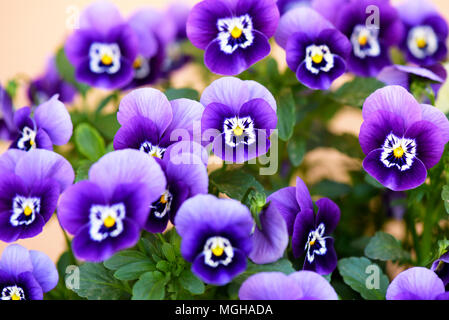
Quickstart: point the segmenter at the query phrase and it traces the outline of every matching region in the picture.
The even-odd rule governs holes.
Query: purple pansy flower
[[[33,111],[33,116],[31,107],[24,107],[17,110],[14,114],[14,123],[16,130],[16,135],[15,140],[9,148],[13,148],[28,151],[34,149],[43,149],[52,150],[54,145],[64,145],[70,140],[73,130],[73,126],[70,115],[65,106],[59,99],[57,94],[49,100],[41,104]]]
[[[434,261],[431,267],[431,270],[434,271],[443,282],[446,287],[449,283],[449,254],[448,252],[444,254],[441,257]]]
[[[0,260],[0,300],[43,300],[43,294],[53,289],[57,284],[59,276],[56,268],[54,264],[48,256],[42,252],[33,250],[28,251],[27,249],[17,244],[11,244],[4,250]]]
[[[13,242],[19,239],[34,237],[40,233],[55,211],[60,193],[66,189],[74,181],[74,172],[69,162],[59,155],[51,151],[45,150],[33,150],[29,152],[11,149],[0,157],[0,208],[0,240],[7,242]]]
[[[426,268],[420,267],[413,267],[402,272],[394,278],[387,289],[386,298],[388,300],[449,300],[449,292],[445,292],[445,288],[442,280],[432,271]]]
[[[208,176],[206,166],[202,159],[192,153],[187,152],[174,155],[173,149],[175,149],[184,142],[180,142],[170,146],[167,150],[167,155],[159,163],[165,175],[167,182],[166,190],[159,197],[151,206],[150,213],[145,225],[145,230],[155,233],[164,232],[170,219],[173,222],[178,211],[182,204],[188,199],[198,194],[208,194]],[[197,148],[202,148],[198,144]]]
[[[167,148],[174,143],[180,140],[192,140],[194,126],[196,122],[199,124],[204,108],[199,102],[187,99],[178,99],[170,101],[167,98],[161,91],[151,88],[141,88],[133,91],[128,94],[122,99],[117,116],[118,121],[122,126],[117,132],[113,143],[116,150],[128,148],[136,149],[158,158],[162,158]]]
[[[194,6],[190,13],[187,23],[187,35],[190,41],[197,47],[205,51],[205,65],[214,73],[225,75],[236,75],[242,72],[258,61],[270,54],[270,45],[268,39],[275,34],[279,18],[279,13],[275,0],[204,0]]]
[[[349,41],[341,32],[334,28],[332,24],[311,8],[304,8],[300,7],[289,11],[281,18],[275,37],[278,44],[285,49],[287,62],[290,69],[295,72],[298,80],[310,88],[325,90],[329,88],[332,82],[346,72],[346,65],[345,60],[348,56],[351,50],[351,45]]]
[[[204,90],[200,101],[205,107],[201,121],[202,131],[204,139],[213,143],[213,151],[217,156],[226,161],[240,163],[257,157],[266,153],[270,147],[269,137],[272,130],[276,128],[277,122],[275,99],[265,87],[254,81],[245,81],[232,77],[225,77],[215,81]]]
[[[389,53],[389,47],[399,44],[402,37],[403,27],[396,9],[388,1],[382,0],[352,0],[338,8],[339,13],[336,19],[335,25],[341,32],[347,36],[352,45],[352,51],[347,61],[348,69],[356,75],[370,77],[376,76],[384,67],[391,64]],[[379,26],[374,25],[367,25],[371,13],[366,9],[370,6],[377,6],[379,15]]]
[[[74,34],[69,37],[65,45],[65,52],[69,61],[75,66],[75,76],[78,81],[86,83],[92,86],[108,89],[117,89],[125,86],[133,79],[134,73],[133,64],[138,56],[138,38],[134,31],[126,22],[116,7],[112,4],[105,1],[98,1],[91,5],[83,11],[80,17],[80,28],[76,30]]]
[[[15,129],[13,116],[14,112],[11,98],[7,92],[0,85],[0,140],[11,140],[15,138],[15,134],[16,130]]]
[[[263,264],[275,262],[283,256],[284,252],[288,245],[289,237],[286,223],[274,204],[270,203],[262,211],[259,215],[262,231],[256,226],[252,236],[253,240],[253,249],[249,256],[252,261],[258,264]]]
[[[302,7],[310,6],[312,0],[277,0],[277,5],[280,12],[281,16],[285,14],[286,12],[295,8]]]
[[[311,0],[311,7],[322,15],[326,19],[332,23],[333,25],[337,25],[338,20],[340,15],[342,11],[341,9],[352,0]]]
[[[256,274],[248,278],[241,286],[239,292],[239,298],[242,300],[338,300],[338,296],[333,288],[325,278],[315,272],[309,271],[298,271],[289,275],[279,272],[264,272]]]
[[[388,86],[378,90],[369,96],[364,103],[362,112],[364,120],[360,130],[359,139],[361,147],[366,156],[363,162],[363,166],[365,170],[387,188],[396,191],[401,191],[415,188],[425,182],[428,170],[438,163],[444,150],[445,145],[449,139],[449,121],[441,111],[432,106],[418,103],[413,96],[402,87],[398,86]]]
[[[389,85],[399,85],[403,87],[408,90],[410,89],[410,84],[414,77],[427,81],[431,82],[431,87],[433,91],[435,97],[437,97],[438,92],[447,77],[447,73],[444,67],[440,64],[436,64],[425,68],[421,67],[404,65],[394,65],[386,67],[378,74],[377,79]]]
[[[40,104],[48,100],[52,97],[57,94],[59,95],[59,100],[64,103],[68,103],[72,102],[77,92],[76,88],[62,79],[57,69],[54,56],[48,62],[46,70],[44,74],[31,82],[28,91],[28,97],[31,102],[36,104]]]
[[[419,65],[429,66],[444,60],[447,55],[447,48],[446,43],[448,36],[448,26],[446,21],[439,13],[432,3],[426,0],[414,0],[412,1],[407,1],[398,6],[399,15],[405,27],[405,32],[401,44],[401,48],[406,54],[408,61],[415,63]]]
[[[166,182],[163,172],[155,160],[135,150],[122,150],[108,153],[89,169],[89,180],[79,182],[66,190],[61,197],[58,208],[58,217],[62,227],[74,236],[72,246],[74,254],[79,258],[94,262],[102,261],[112,256],[115,252],[134,246],[138,241],[140,233],[148,217],[150,205],[166,190]]]
[[[181,252],[185,260],[192,262],[192,270],[200,279],[209,284],[222,285],[226,284],[246,269],[246,259],[252,249],[251,232],[253,225],[253,220],[248,208],[236,200],[230,199],[219,199],[211,195],[198,195],[184,202],[175,219],[176,228],[182,239]]]
[[[335,268],[337,264],[337,258],[334,246],[334,240],[329,236],[335,229],[340,219],[340,209],[334,202],[327,198],[322,198],[315,203],[318,209],[316,215],[314,212],[314,206],[309,192],[303,181],[298,177],[296,183],[296,187],[287,187],[279,190],[270,195],[267,200],[272,202],[278,209],[286,221],[289,234],[292,235],[292,246],[293,254],[297,259],[305,253],[304,270],[311,270],[323,275],[330,274]]]

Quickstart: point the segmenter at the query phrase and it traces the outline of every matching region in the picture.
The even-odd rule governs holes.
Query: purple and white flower
[[[16,131],[13,118],[14,112],[11,98],[8,93],[4,88],[0,86],[0,140],[14,140]]]
[[[427,176],[427,170],[431,168],[438,163],[443,153],[445,144],[449,141],[449,121],[441,111],[432,106],[418,103],[413,96],[402,87],[398,86],[388,86],[378,90],[368,97],[364,103],[362,112],[364,120],[360,130],[359,139],[361,147],[366,156],[363,162],[364,169],[384,186],[395,191],[401,191],[415,188],[424,183]]]
[[[74,172],[68,161],[56,153],[46,150],[33,150],[29,152],[11,149],[0,157],[0,212],[0,240],[7,242],[13,242],[19,239],[34,237],[42,232],[44,226],[50,219],[55,211],[60,193],[73,183],[74,177]]]
[[[252,248],[251,233],[253,225],[253,220],[248,208],[236,200],[230,199],[219,199],[211,195],[198,195],[184,202],[175,219],[175,224],[178,232],[182,239],[181,248],[182,257],[192,263],[192,271],[202,280],[207,283],[217,285],[224,285],[246,269],[247,257],[251,252]]]
[[[338,300],[338,296],[333,288],[325,278],[315,272],[309,271],[298,271],[289,275],[279,272],[264,272],[256,274],[248,278],[241,286],[239,292],[239,298],[242,300]]]
[[[217,156],[226,161],[241,163],[267,153],[270,147],[270,133],[277,127],[276,102],[272,95],[265,87],[254,81],[243,81],[237,78],[225,77],[215,81],[204,90],[200,101],[205,107],[201,121],[203,139],[213,142],[213,151]]]
[[[17,244],[11,244],[4,250],[0,260],[0,300],[43,300],[43,294],[53,289],[57,284],[59,276],[56,268],[54,264],[48,256],[42,252],[33,250],[28,251],[27,249]]]
[[[289,234],[292,235],[292,248],[294,257],[299,259],[305,252],[304,270],[311,270],[323,275],[330,274],[335,268],[337,264],[337,258],[334,246],[334,242],[333,238],[329,236],[335,229],[340,219],[340,209],[334,202],[327,198],[322,198],[315,203],[318,209],[316,215],[314,212],[314,205],[309,192],[303,181],[298,177],[296,183],[296,187],[287,187],[279,190],[270,195],[267,200],[272,202],[278,209],[286,221]]]
[[[449,283],[449,253],[445,253],[439,258],[434,261],[431,267],[431,270],[434,271],[443,282],[446,287]]]
[[[270,51],[270,45],[268,39],[273,36],[276,30],[279,18],[279,12],[275,0],[204,0],[194,6],[190,13],[187,23],[187,36],[194,46],[205,51],[205,65],[214,73],[225,75],[236,75],[247,69],[255,63],[269,55]]]
[[[138,55],[138,38],[133,29],[129,26],[121,15],[118,9],[112,4],[106,1],[99,1],[94,3],[84,10],[80,17],[80,28],[75,31],[67,40],[65,46],[65,52],[69,61],[75,66],[75,76],[78,81],[86,83],[92,86],[108,89],[118,89],[123,87],[129,83],[134,77],[134,70],[133,65]]]
[[[58,217],[62,227],[75,237],[72,242],[73,253],[79,258],[95,262],[104,261],[118,251],[135,245],[148,218],[149,210],[152,203],[157,200],[166,189],[166,179],[160,167],[154,159],[136,150],[121,150],[107,154],[91,167],[89,171],[89,180],[81,181],[67,189],[61,197],[58,208]]]
[[[286,53],[287,63],[290,69],[295,72],[298,80],[307,86],[313,89],[320,89],[325,90],[329,88],[332,82],[346,72],[346,65],[345,60],[351,52],[351,45],[348,39],[329,22],[314,10],[310,8],[300,7],[289,11],[281,18],[275,37],[278,44],[285,49]]]

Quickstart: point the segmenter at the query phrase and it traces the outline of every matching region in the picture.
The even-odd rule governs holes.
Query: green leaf
[[[179,88],[181,89],[170,88],[165,91],[165,94],[169,100],[173,100],[183,98],[185,98],[193,100],[199,100],[199,94],[196,90],[189,88]]]
[[[170,270],[170,265],[167,261],[163,260],[161,260],[157,262],[156,267],[159,270],[165,272],[169,272]]]
[[[388,278],[382,271],[379,266],[368,259],[364,257],[352,257],[341,259],[338,263],[338,269],[345,283],[351,287],[354,290],[361,294],[362,297],[367,300],[384,300],[389,282]]]
[[[75,86],[78,91],[84,96],[90,88],[86,84],[82,84],[76,81],[75,76],[75,70],[65,55],[64,48],[60,48],[56,54],[55,61],[58,72],[63,79],[67,82]]]
[[[102,99],[97,107],[96,112],[96,114],[100,114],[103,109],[111,102],[114,101],[114,102],[118,100],[119,96],[119,92],[118,91],[114,91],[114,92],[108,95],[103,99]]]
[[[125,265],[121,267],[114,273],[114,277],[115,277],[120,280],[134,280],[139,279],[140,276],[144,273],[151,271],[155,271],[157,269],[156,268],[152,262],[151,263],[149,259],[146,259],[146,261],[140,261],[128,264]]]
[[[442,191],[441,196],[444,203],[444,206],[447,213],[449,213],[449,185],[444,185]]]
[[[171,262],[175,262],[176,261],[176,257],[175,252],[173,246],[169,243],[164,243],[162,246],[162,251],[164,255],[167,259],[167,260]]]
[[[135,284],[133,288],[133,293],[132,300],[160,300],[164,299],[165,295],[165,287],[167,280],[161,272],[157,271],[149,272],[142,275],[138,281]]]
[[[334,97],[335,100],[344,105],[352,106],[361,108],[366,98],[370,95],[376,90],[385,86],[384,82],[381,82],[374,78],[367,78],[355,77],[352,81],[348,82],[343,85],[335,92]]]
[[[290,162],[291,162],[294,167],[298,167],[302,162],[306,153],[307,149],[307,145],[306,141],[302,140],[290,140],[287,145],[287,149]]]
[[[122,288],[122,285],[120,281],[114,278],[112,272],[106,269],[102,264],[86,263],[80,266],[79,273],[80,279],[79,284],[79,288],[75,288],[73,289],[79,296],[84,297],[90,300],[116,300],[121,298],[125,292]]]
[[[107,115],[99,114],[96,115],[94,124],[95,126],[104,137],[110,140],[113,140],[117,132],[120,128],[120,124],[118,122],[117,118],[116,113],[105,114]]]
[[[284,141],[288,141],[292,136],[294,127],[296,122],[295,109],[295,102],[292,94],[290,90],[289,91],[281,95],[278,101],[278,106],[277,110],[278,122],[277,127],[279,131],[279,138]]]
[[[410,255],[407,251],[403,250],[400,242],[390,234],[379,231],[372,237],[370,241],[366,247],[364,252],[367,257],[373,259],[384,261],[393,260],[391,261],[406,260],[410,259]]]
[[[13,101],[14,97],[15,98],[18,88],[19,88],[19,84],[17,80],[13,79],[9,81],[8,81],[5,87],[5,90]]]
[[[105,267],[111,270],[117,270],[122,267],[133,263],[140,262],[144,260],[148,259],[144,254],[138,251],[134,250],[124,250],[115,254],[115,255],[108,259],[103,263]]]
[[[293,267],[291,262],[287,259],[283,258],[273,263],[267,264],[255,264],[248,260],[248,266],[244,273],[235,278],[234,282],[243,283],[246,279],[252,275],[262,272],[281,272],[288,275],[296,271]]]
[[[217,188],[219,192],[225,193],[225,194],[234,199],[241,201],[247,192],[249,188],[254,188],[258,191],[263,193],[264,189],[262,185],[251,175],[241,170],[219,170],[212,173],[209,178],[211,184]]]
[[[88,160],[81,160],[76,170],[76,174],[75,183],[83,180],[87,180],[88,178],[88,174],[89,170],[93,163],[92,161]]]
[[[203,282],[194,275],[190,269],[187,269],[182,272],[179,278],[180,283],[182,286],[184,288],[193,294],[203,294],[205,290],[205,286]]]
[[[105,144],[104,140],[95,128],[90,125],[86,123],[81,123],[83,124],[78,125],[74,132],[76,146],[79,152],[87,158],[92,161],[96,161],[105,154]]]

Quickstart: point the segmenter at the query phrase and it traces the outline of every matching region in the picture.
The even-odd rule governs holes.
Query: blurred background
[[[49,57],[53,55],[62,44],[67,36],[72,33],[73,17],[92,1],[86,0],[0,0],[0,43],[2,44],[0,52],[0,83],[4,85],[13,78],[20,78],[25,80],[34,78],[43,72]],[[311,151],[304,160],[312,165],[305,178],[309,182],[327,177],[336,181],[346,182],[345,169],[361,165],[332,149]],[[44,251],[56,262],[61,253],[65,250],[65,240],[57,219],[53,217],[41,234],[32,239],[17,241],[29,249]],[[362,121],[360,112],[352,108],[340,111],[331,123],[332,130],[336,133],[349,133],[357,135]],[[162,9],[173,3],[182,2],[193,5],[200,0],[110,0],[118,6],[124,16],[128,16],[137,9],[146,6]],[[193,87],[201,92],[206,84],[202,83],[200,76],[195,76],[195,71],[188,65],[175,73],[173,81],[174,87]],[[444,16],[449,20],[449,0],[432,0]],[[278,61],[280,68],[286,68],[284,52],[274,45],[271,53]],[[17,108],[28,104],[24,88],[22,88],[15,103]],[[400,239],[401,227],[396,225],[393,220],[389,232]],[[0,241],[0,255],[7,244]],[[0,145],[0,154],[5,150],[7,146]],[[392,1],[397,4],[402,1]],[[327,152],[323,158],[323,152]]]

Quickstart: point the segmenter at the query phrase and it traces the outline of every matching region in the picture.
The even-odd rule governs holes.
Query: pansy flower
[[[14,124],[13,114],[14,114],[12,102],[11,98],[8,93],[4,88],[0,86],[0,140],[11,140],[15,138],[15,134],[16,132]]]
[[[121,150],[107,154],[91,167],[89,171],[89,180],[81,181],[67,189],[61,197],[58,208],[58,217],[62,227],[74,236],[72,243],[73,253],[79,258],[94,262],[102,261],[110,257],[117,251],[134,246],[138,241],[140,233],[148,217],[150,205],[166,190],[166,182],[163,172],[155,160],[148,156],[135,150]]]
[[[204,107],[198,102],[187,99],[178,99],[170,101],[167,98],[161,91],[151,88],[141,88],[133,91],[128,94],[121,100],[117,117],[118,121],[122,126],[117,132],[113,143],[116,150],[128,148],[136,149],[158,158],[162,158],[168,146],[180,140],[193,140],[193,135],[194,123],[200,121]]]
[[[298,271],[289,275],[279,272],[264,272],[256,274],[248,278],[241,286],[239,292],[239,298],[242,300],[338,300],[338,297],[334,289],[324,277],[312,271]]]
[[[431,270],[434,271],[443,282],[446,287],[449,283],[449,254],[448,252],[444,253],[441,257],[437,259],[432,263]]]
[[[92,86],[108,89],[117,89],[123,87],[133,79],[134,73],[133,65],[138,55],[138,38],[131,27],[128,25],[116,7],[111,3],[104,1],[98,1],[86,8],[82,13],[80,17],[80,28],[75,31],[67,40],[65,46],[65,52],[69,61],[75,66],[75,76],[78,81],[86,83]]]
[[[286,223],[282,216],[275,205],[269,202],[262,210],[259,215],[261,229],[256,225],[252,236],[253,240],[253,249],[249,256],[252,261],[258,264],[263,264],[275,262],[282,257],[288,245],[289,237]]]
[[[285,14],[286,12],[295,8],[302,7],[310,6],[312,0],[277,0],[277,5],[281,16]]]
[[[69,162],[59,155],[51,151],[45,150],[35,150],[28,152],[13,149],[0,156],[0,240],[7,242],[13,242],[19,239],[34,237],[42,232],[44,226],[50,219],[55,211],[60,193],[73,183],[74,177],[74,172]]]
[[[4,250],[0,260],[0,300],[43,300],[43,294],[51,290],[57,285],[59,276],[56,268],[54,264],[48,256],[42,252],[33,250],[28,251],[27,249],[17,244],[11,244]]]
[[[14,142],[9,147],[27,151],[34,149],[43,149],[52,150],[54,145],[64,145],[70,140],[73,130],[73,126],[70,115],[65,106],[59,99],[57,94],[49,100],[36,107],[33,113],[31,107],[24,107],[17,110],[14,114],[14,123],[16,132],[16,137]]]
[[[348,70],[359,76],[371,77],[375,76],[386,66],[391,64],[389,53],[389,47],[399,44],[402,38],[403,31],[403,27],[396,9],[388,1],[382,0],[354,0],[348,2],[338,9],[339,13],[336,19],[335,26],[350,40],[352,47],[351,53],[347,61]],[[366,9],[371,6],[377,6],[379,15],[379,25],[367,25],[367,21],[374,21],[377,19],[369,19],[370,14]]]
[[[394,278],[387,289],[386,298],[388,300],[449,300],[449,292],[445,292],[445,287],[442,280],[432,271],[426,268],[420,267],[413,267],[402,272]]]
[[[333,238],[329,236],[335,229],[340,219],[340,209],[334,202],[327,198],[319,199],[315,204],[318,209],[315,215],[314,210],[314,206],[309,192],[303,181],[298,177],[296,181],[296,187],[287,187],[279,190],[270,195],[267,200],[272,202],[278,209],[287,223],[287,227],[290,235],[292,235],[292,246],[293,254],[297,259],[305,253],[304,270],[311,270],[323,275],[330,274],[335,268],[337,264],[337,258],[334,246],[334,242]]]
[[[213,151],[217,156],[226,161],[241,163],[267,153],[270,147],[269,137],[272,130],[276,128],[277,122],[275,99],[265,87],[254,81],[243,81],[237,78],[225,77],[215,81],[204,90],[200,101],[205,107],[201,121],[203,137],[206,140],[210,139],[213,144]]]
[[[208,194],[208,176],[206,167],[207,163],[207,152],[200,145],[196,145],[198,150],[202,150],[206,153],[203,159],[197,156],[197,152],[191,154],[189,149],[183,151],[181,146],[180,152],[176,153],[179,146],[189,142],[180,142],[170,146],[167,150],[165,156],[159,163],[165,175],[167,183],[166,189],[155,202],[152,203],[149,216],[145,224],[145,230],[155,233],[162,233],[166,228],[169,221],[173,222],[178,211],[182,204],[188,199],[198,194]]]
[[[187,23],[187,36],[194,46],[205,51],[205,65],[214,73],[225,75],[236,75],[242,72],[258,61],[270,54],[270,45],[268,39],[275,34],[279,18],[279,13],[275,0],[204,0],[194,6],[190,13]]]
[[[28,88],[28,97],[31,102],[38,105],[48,100],[52,97],[57,94],[59,95],[59,100],[64,103],[68,103],[72,102],[77,92],[76,88],[69,83],[63,80],[58,71],[56,65],[55,58],[53,57],[48,61],[46,69],[44,74],[33,80]]]
[[[345,60],[348,56],[351,50],[351,45],[348,39],[329,22],[325,19],[313,9],[300,7],[289,11],[281,18],[275,37],[278,44],[285,49],[287,62],[290,69],[295,72],[298,80],[310,88],[324,90],[328,89],[333,81],[346,72],[346,65]]]
[[[432,3],[426,0],[415,0],[411,1],[407,1],[398,6],[399,15],[405,27],[405,32],[400,47],[406,54],[408,61],[415,63],[419,65],[429,66],[444,60],[447,55],[447,47],[446,43],[448,36],[448,26],[446,21],[439,13]]]
[[[211,195],[198,195],[184,202],[175,219],[175,224],[178,232],[182,239],[181,248],[182,257],[192,263],[192,271],[202,280],[207,283],[217,285],[224,285],[246,269],[247,257],[252,249],[251,232],[253,225],[253,220],[248,208],[236,200],[230,199],[219,199]]]
[[[378,90],[369,96],[364,103],[362,112],[364,120],[360,130],[359,139],[362,150],[367,155],[363,162],[363,166],[365,170],[387,188],[396,191],[401,191],[415,188],[424,183],[427,176],[427,171],[439,162],[449,137],[449,122],[444,114],[439,110],[432,106],[418,103],[413,96],[402,87],[398,86],[388,86]]]

